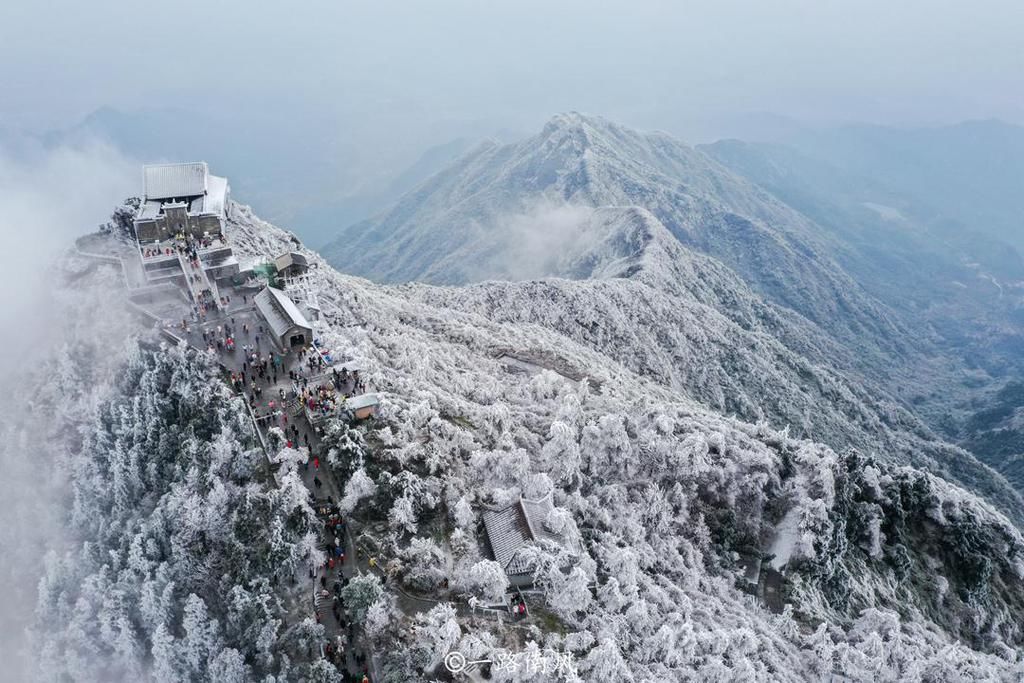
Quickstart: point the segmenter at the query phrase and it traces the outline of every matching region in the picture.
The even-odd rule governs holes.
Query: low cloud
[[[0,377],[5,376],[8,363],[21,364],[13,356],[39,344],[38,331],[45,327],[47,290],[52,286],[51,265],[61,252],[71,247],[75,237],[91,232],[108,219],[112,209],[140,185],[140,167],[107,145],[96,143],[51,149],[26,142],[16,153],[0,146],[0,237],[5,251],[4,270],[8,293],[0,299],[0,327],[19,332],[5,341],[7,351],[0,362]]]
[[[567,255],[584,252],[593,237],[587,229],[594,208],[550,200],[542,200],[522,210],[502,215],[492,220],[487,233],[495,236],[493,255],[486,264],[481,264],[481,276],[470,279],[483,279],[496,278],[512,280],[525,280],[566,275],[560,271],[560,264],[565,262]]]
[[[79,235],[91,232],[108,219],[113,207],[139,186],[139,166],[101,143],[49,149],[30,142],[0,149],[0,237],[4,246],[5,293],[0,299],[0,329],[5,330],[4,351],[0,356],[0,563],[0,655],[4,664],[3,680],[32,680],[33,656],[28,634],[37,600],[37,586],[48,549],[61,551],[65,538],[67,457],[79,437],[75,426],[100,386],[99,373],[114,374],[108,364],[121,355],[123,335],[111,332],[126,323],[122,312],[110,304],[117,291],[94,286],[99,282],[118,282],[110,271],[67,285],[57,264]],[[75,373],[81,368],[66,368],[87,355],[97,360],[89,372]],[[80,379],[68,381],[64,371]]]

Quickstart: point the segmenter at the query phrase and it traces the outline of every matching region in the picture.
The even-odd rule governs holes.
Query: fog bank
[[[0,358],[0,499],[4,504],[0,510],[0,657],[5,664],[2,680],[30,680],[34,656],[27,629],[33,624],[39,576],[49,548],[60,552],[64,538],[63,512],[70,503],[65,490],[66,464],[80,437],[77,430],[112,377],[123,355],[127,318],[118,305],[117,278],[111,268],[92,269],[86,261],[66,262],[75,237],[93,230],[139,181],[136,166],[102,144],[76,148],[0,150],[0,236],[6,249],[7,294],[0,298],[0,328],[10,331]]]

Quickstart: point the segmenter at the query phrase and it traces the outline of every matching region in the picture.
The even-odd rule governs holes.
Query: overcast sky
[[[156,2],[39,1],[2,3],[0,10],[0,114],[7,127],[41,128],[66,126],[104,104],[122,109],[180,104],[221,113],[278,116],[284,111],[314,123],[349,118],[352,112],[387,112],[387,123],[415,120],[417,126],[449,118],[531,125],[560,110],[585,110],[639,125],[661,125],[707,115],[764,111],[811,120],[864,120],[901,123],[942,122],[981,117],[1024,118],[1024,3],[1019,1],[871,0],[824,2],[820,0],[590,1],[375,0],[362,2],[308,0],[300,3],[257,3],[237,0]]]
[[[537,132],[554,113],[576,110],[642,129],[662,129],[692,144],[728,137],[780,140],[804,126],[862,122],[916,126],[992,117],[1024,124],[1024,3],[1020,0],[674,0],[305,0],[293,3],[222,0],[160,2],[99,0],[0,1],[0,162],[30,178],[50,161],[34,159],[24,170],[3,158],[45,140],[48,151],[65,144],[94,151],[98,141],[123,156],[122,167],[151,162],[202,159],[231,180],[235,196],[318,247],[344,226],[385,208],[398,196],[393,184],[431,147],[455,141],[459,150],[481,138],[518,139]],[[82,224],[95,225],[104,215],[91,215]],[[96,161],[106,175],[110,158]]]

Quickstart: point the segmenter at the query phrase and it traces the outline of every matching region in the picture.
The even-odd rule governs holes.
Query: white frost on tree
[[[345,491],[339,505],[343,513],[352,513],[363,499],[373,496],[377,490],[377,486],[367,474],[364,468],[360,467],[354,472],[345,486]]]
[[[457,525],[463,529],[472,529],[475,524],[477,518],[476,514],[466,496],[461,496],[454,507],[454,518]]]
[[[485,604],[499,604],[503,598],[509,586],[509,580],[502,566],[496,561],[485,559],[477,562],[468,568],[462,580],[465,584],[467,590],[479,599]]]

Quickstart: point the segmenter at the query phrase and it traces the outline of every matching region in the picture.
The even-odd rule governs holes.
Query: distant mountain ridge
[[[636,205],[647,209],[681,242],[722,261],[769,300],[789,308],[845,337],[858,338],[869,334],[876,345],[896,354],[909,335],[898,329],[895,319],[860,289],[828,256],[829,248],[810,221],[702,153],[660,133],[640,133],[598,118],[573,113],[554,117],[538,135],[516,144],[483,146],[421,184],[380,217],[351,226],[322,251],[340,269],[384,282],[423,281],[438,284],[458,284],[502,275],[481,273],[478,264],[487,263],[494,244],[500,242],[506,216],[528,214],[538,203],[559,202],[592,207]]]
[[[953,218],[904,190],[885,173],[867,174],[846,158],[823,160],[830,148],[807,150],[797,147],[725,141],[701,148],[804,213],[846,246],[836,259],[870,291],[918,329],[927,328],[936,332],[939,353],[954,359],[960,374],[937,381],[925,376],[908,388],[908,400],[947,438],[962,444],[1024,491],[1024,431],[1019,420],[1007,419],[1024,404],[1019,385],[1024,373],[1024,259],[1011,246],[995,237],[981,214]],[[1015,132],[1012,125],[976,123],[952,129],[959,136],[965,131],[994,128],[993,136]],[[967,206],[980,201],[966,189],[958,195]],[[893,136],[894,132],[865,129],[858,134]],[[858,156],[874,152],[857,149]]]
[[[934,281],[891,263],[892,276],[877,270],[884,244],[873,225],[858,232],[821,196],[799,197],[765,180],[775,171],[783,178],[798,168],[765,157],[759,174],[720,147],[693,149],[662,133],[641,133],[599,118],[573,113],[554,117],[539,134],[515,144],[484,143],[414,189],[382,216],[351,226],[324,253],[338,269],[387,282],[418,280],[439,284],[462,284],[492,280],[531,281],[444,290],[450,305],[484,312],[497,318],[552,326],[642,373],[679,388],[718,410],[793,428],[839,447],[854,445],[936,469],[1012,507],[1020,495],[966,452],[948,446],[913,414],[919,411],[933,427],[942,424],[945,401],[968,401],[970,390],[957,387],[966,370],[938,316],[922,314],[927,298],[901,299],[901,287],[913,298]],[[812,166],[803,176],[840,186],[854,173],[834,170],[831,176]],[[911,236],[892,254],[908,263],[928,240]],[[894,220],[883,209],[850,199],[851,205],[882,222]],[[571,287],[534,281],[550,277],[588,281]],[[947,244],[928,247],[948,263],[957,262]],[[841,222],[815,222],[833,215]],[[629,281],[612,288],[611,279]]]
[[[913,201],[990,238],[1014,245],[1019,252],[1024,253],[1024,127],[996,120],[974,120],[946,126],[905,129],[876,125],[851,125],[822,130],[804,131],[786,138],[786,144],[811,157],[828,162],[853,174],[870,177]]]

